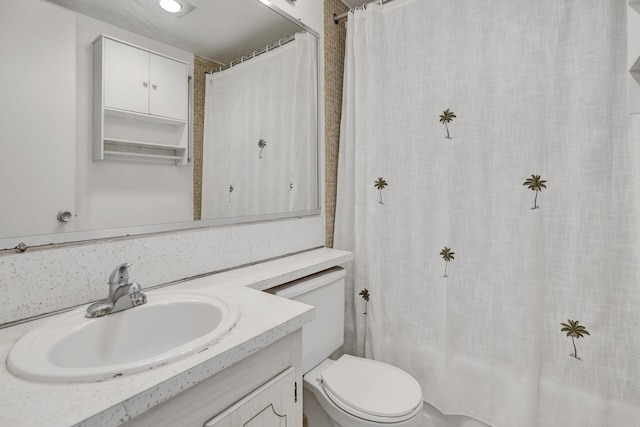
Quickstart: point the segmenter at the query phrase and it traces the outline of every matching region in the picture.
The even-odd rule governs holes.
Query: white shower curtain
[[[317,171],[317,78],[316,74],[317,52],[315,36],[307,33],[297,33],[293,41],[218,73],[209,74],[206,79],[202,187],[202,219],[249,216],[316,209],[318,198],[316,181]]]
[[[627,115],[626,0],[396,0],[381,6],[375,4],[349,14],[334,247],[354,251],[356,260],[349,267],[345,351],[393,363],[414,375],[422,386],[425,400],[445,413],[469,415],[496,427],[640,427],[640,300],[638,200],[640,196],[638,116]],[[366,315],[362,289],[370,291]],[[569,337],[561,322],[578,330]]]

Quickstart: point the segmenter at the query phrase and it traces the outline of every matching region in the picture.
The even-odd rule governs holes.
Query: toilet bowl
[[[303,327],[302,340],[304,391],[303,398],[305,415],[310,427],[419,427],[422,417],[423,401],[421,388],[413,377],[397,367],[382,362],[349,355],[344,355],[337,360],[327,358],[343,344],[345,271],[340,268],[334,268],[270,290],[273,294],[315,306],[316,319]]]
[[[421,421],[423,401],[421,389],[416,380],[405,372],[391,365],[348,355],[344,355],[336,361],[328,359],[304,375],[304,399],[309,399],[308,392],[310,392],[330,418],[332,426],[339,427],[418,427]],[[314,427],[313,420],[309,419],[309,427]]]

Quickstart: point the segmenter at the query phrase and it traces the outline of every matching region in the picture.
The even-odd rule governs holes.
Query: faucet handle
[[[131,305],[135,307],[136,306],[144,304],[147,302],[147,297],[142,291],[141,286],[137,283],[133,283],[129,289],[129,294]]]
[[[109,286],[127,284],[129,280],[128,270],[132,263],[124,263],[114,269],[109,278]]]

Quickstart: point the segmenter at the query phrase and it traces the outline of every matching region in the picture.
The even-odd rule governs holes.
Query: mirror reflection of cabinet
[[[94,41],[94,160],[112,159],[173,161],[177,164],[187,164],[188,132],[188,64],[103,35]]]
[[[111,108],[184,120],[187,118],[187,64],[106,38],[102,38],[104,53],[104,100],[105,108]]]

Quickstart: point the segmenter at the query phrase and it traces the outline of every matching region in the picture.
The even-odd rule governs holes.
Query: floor
[[[456,415],[444,415],[434,407],[425,402],[424,406],[424,410],[422,423],[422,427],[489,427],[488,425],[469,417]]]

